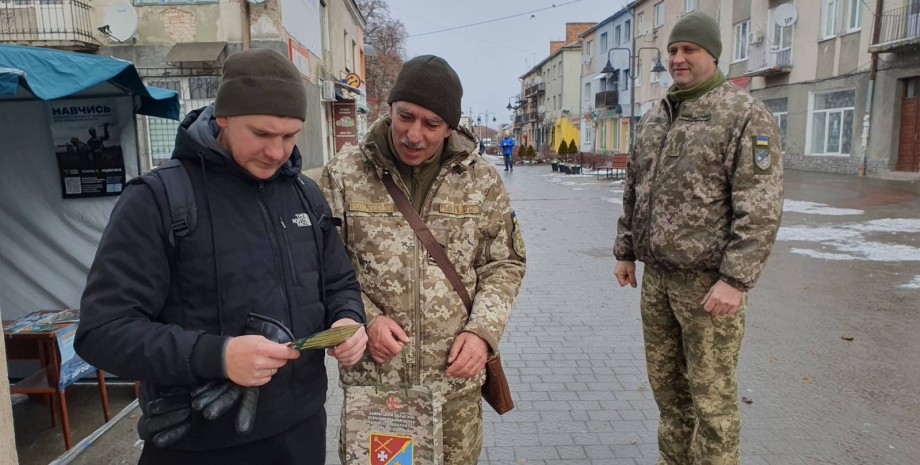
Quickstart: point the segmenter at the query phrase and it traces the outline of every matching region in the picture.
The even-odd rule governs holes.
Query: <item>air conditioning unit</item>
[[[761,45],[764,39],[764,34],[758,31],[754,31],[749,33],[748,39],[749,45]]]
[[[334,81],[330,80],[322,80],[322,90],[321,101],[336,101],[335,90]]]

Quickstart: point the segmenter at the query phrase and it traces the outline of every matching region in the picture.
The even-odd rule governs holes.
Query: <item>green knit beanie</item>
[[[676,42],[690,42],[698,45],[704,49],[718,61],[722,50],[722,46],[719,28],[717,21],[710,16],[700,11],[695,11],[682,17],[675,25],[671,32],[668,42],[668,46]]]
[[[218,117],[246,115],[268,115],[293,117],[302,120],[306,120],[306,91],[301,74],[294,64],[281,54],[271,49],[260,48],[236,52],[228,57],[223,66],[223,73],[215,103],[214,115]]]
[[[421,106],[439,115],[452,128],[458,128],[461,115],[461,102],[463,91],[458,75],[444,59],[433,55],[422,55],[414,58],[404,63],[388,96],[387,103],[391,104],[397,101],[407,101]]]

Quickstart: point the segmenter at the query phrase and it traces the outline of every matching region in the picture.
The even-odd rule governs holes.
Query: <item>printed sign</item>
[[[51,131],[60,174],[63,198],[75,198],[119,195],[123,190],[126,180],[123,150],[120,144],[123,127],[116,109],[115,100],[110,98],[59,100],[50,102],[51,120]]]
[[[336,103],[333,105],[334,117],[334,129],[336,152],[340,151],[346,144],[357,145],[357,125],[355,104],[352,101],[347,103]]]

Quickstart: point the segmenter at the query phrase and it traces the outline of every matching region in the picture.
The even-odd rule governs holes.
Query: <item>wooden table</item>
[[[57,332],[73,330],[74,324],[63,323],[55,325],[56,329],[52,331],[39,332],[25,331],[4,334],[4,341],[6,345],[6,355],[8,360],[37,360],[39,365],[37,370],[18,382],[9,387],[12,394],[43,395],[50,399],[50,411],[52,428],[56,424],[55,407],[58,406],[66,450],[72,446],[65,394],[66,387],[59,387],[62,364],[60,349],[58,345]],[[101,370],[96,370],[104,418],[107,423],[109,418],[108,400],[104,377]]]

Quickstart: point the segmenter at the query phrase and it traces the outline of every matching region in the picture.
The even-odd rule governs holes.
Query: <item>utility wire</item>
[[[459,29],[471,27],[503,20],[535,13],[560,7],[580,2],[583,0],[570,0],[570,1],[558,4],[552,4],[552,6],[506,16],[455,27],[432,31],[417,34],[409,35],[408,38],[416,37],[451,31]]]

